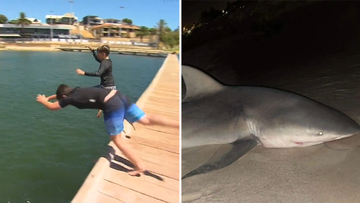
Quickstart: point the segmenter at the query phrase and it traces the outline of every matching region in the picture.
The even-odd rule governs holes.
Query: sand
[[[182,181],[182,202],[205,203],[225,202],[230,203],[343,203],[360,202],[360,164],[359,160],[360,150],[360,133],[349,138],[328,143],[331,148],[342,149],[346,150],[334,150],[322,145],[303,148],[277,149],[267,149],[262,146],[258,146],[230,165],[219,170],[190,177]],[[261,85],[280,88],[307,96],[342,111],[360,124],[359,104],[360,98],[358,81],[359,77],[358,71],[360,53],[354,52],[332,55],[323,54],[320,58],[314,57],[313,62],[307,58],[295,58],[294,63],[300,64],[290,68],[276,69],[259,76],[250,77],[246,70],[249,66],[241,61],[243,57],[241,50],[233,51],[239,48],[232,38],[216,41],[195,49],[182,53],[182,63],[199,67],[226,84],[237,85]],[[186,173],[201,165],[214,154],[215,150],[220,150],[217,146],[190,149],[182,151],[182,174]],[[263,60],[263,66],[267,66],[268,62],[259,55],[259,60]]]
[[[236,203],[240,202],[273,203],[289,202],[290,203],[307,203],[338,202],[347,203],[360,202],[360,183],[358,155],[360,152],[360,134],[352,137],[334,142],[328,143],[329,148],[324,145],[302,148],[280,149],[268,149],[261,146],[258,146],[241,158],[229,166],[219,170],[187,178],[182,183],[182,201],[187,202],[202,203],[223,202]],[[196,166],[212,155],[211,149],[197,149],[197,157],[194,157],[193,150],[184,150],[182,155],[183,159],[182,172],[189,171]],[[211,147],[213,152],[217,147]]]
[[[13,45],[15,46],[6,46],[2,48],[0,46],[0,50],[5,51],[42,51],[46,52],[51,51],[62,51],[58,49],[57,49],[54,47],[49,47],[33,46],[30,47],[26,46],[27,47],[23,46],[19,46]]]

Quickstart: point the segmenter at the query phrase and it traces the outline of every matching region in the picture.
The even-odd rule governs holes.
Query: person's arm
[[[93,50],[91,50],[94,57],[96,61],[99,61],[97,62],[101,63],[100,59],[98,57],[96,52],[94,51],[96,50],[91,49]]]
[[[101,63],[100,68],[99,67],[98,71],[94,72],[88,72],[84,71],[83,74],[87,76],[100,77],[109,67],[109,65],[104,63]]]
[[[47,98],[47,100],[57,100],[56,95],[52,95],[45,98]]]
[[[92,53],[96,61],[98,61],[100,64],[101,62],[97,56],[97,55],[94,49],[89,46],[87,46]]]
[[[47,97],[44,96],[46,95],[38,95],[37,98],[37,102],[41,103],[42,104],[47,108],[54,111],[58,110],[62,108],[59,103],[58,101],[54,102],[49,102],[47,98]]]

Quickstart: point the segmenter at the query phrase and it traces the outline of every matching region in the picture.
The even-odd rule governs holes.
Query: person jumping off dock
[[[58,110],[70,105],[74,106],[79,109],[99,109],[103,111],[104,115],[104,121],[106,130],[111,139],[119,150],[133,163],[135,167],[133,171],[128,172],[129,175],[135,176],[145,172],[146,168],[142,162],[137,156],[127,142],[123,133],[124,123],[124,118],[130,123],[139,123],[143,125],[158,125],[179,128],[179,122],[168,119],[158,115],[146,115],[137,105],[133,103],[124,95],[120,91],[116,90],[97,88],[93,87],[87,88],[76,87],[72,88],[64,84],[60,84],[57,89],[56,94],[48,97],[44,95],[37,95],[37,102],[41,103],[50,110]],[[54,100],[59,100],[54,102],[49,102],[49,100]]]

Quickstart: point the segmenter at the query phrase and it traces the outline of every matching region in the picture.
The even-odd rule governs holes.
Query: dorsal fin
[[[184,65],[182,65],[182,76],[184,80],[186,87],[186,92],[185,96],[182,101],[183,102],[187,102],[193,100],[202,98],[208,95],[223,89],[224,86],[203,72],[190,66]]]

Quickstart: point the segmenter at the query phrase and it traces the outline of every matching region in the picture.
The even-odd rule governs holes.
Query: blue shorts
[[[136,122],[145,116],[145,114],[136,104],[132,104],[127,108],[123,107],[109,112],[104,112],[104,121],[106,130],[109,136],[114,136],[119,134],[123,131],[124,127],[124,119],[126,119],[129,123],[133,123]]]

